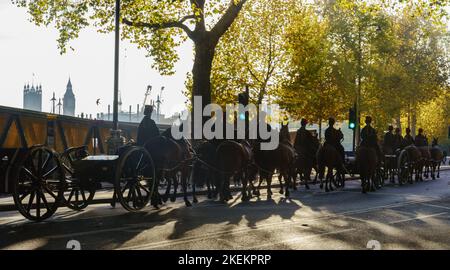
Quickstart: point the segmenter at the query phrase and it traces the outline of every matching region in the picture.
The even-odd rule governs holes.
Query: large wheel
[[[142,147],[133,146],[125,150],[120,156],[116,170],[115,181],[115,192],[117,199],[126,210],[131,211],[138,211],[145,207],[149,201],[154,191],[156,179],[155,174],[155,169],[153,161],[149,153]]]
[[[64,172],[59,159],[57,153],[45,146],[36,146],[31,148],[22,160],[20,160],[16,168],[15,177],[13,183],[13,196],[15,204],[19,212],[25,217],[30,220],[37,221],[41,221],[52,216],[62,201],[65,183]]]
[[[74,170],[73,163],[78,160],[83,158],[89,155],[85,147],[80,147],[78,148],[71,148],[64,152],[61,156],[61,161],[65,172],[66,186],[64,194],[64,201],[66,206],[74,210],[79,211],[87,207],[94,197],[96,189],[95,183],[80,183],[79,179],[74,178]]]

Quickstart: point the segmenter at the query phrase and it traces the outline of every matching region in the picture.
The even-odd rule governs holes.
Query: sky
[[[78,39],[70,43],[75,51],[68,49],[66,54],[60,55],[57,45],[58,32],[52,27],[38,27],[31,23],[25,8],[20,8],[12,4],[10,0],[0,0],[0,105],[23,108],[23,88],[26,83],[42,84],[43,94],[43,111],[50,112],[52,107],[50,99],[55,91],[56,98],[62,98],[70,75],[76,100],[76,114],[84,113],[95,115],[100,112],[107,112],[107,104],[112,104],[113,94],[114,35],[97,33],[94,28],[83,29]],[[189,40],[178,49],[180,58],[175,67],[176,74],[172,76],[160,76],[157,71],[151,68],[151,59],[145,57],[145,51],[137,49],[136,46],[125,41],[121,41],[120,60],[120,88],[124,110],[128,110],[130,104],[135,112],[137,103],[142,106],[147,85],[152,85],[153,89],[150,97],[154,99],[159,92],[161,87],[165,87],[161,109],[164,114],[171,115],[184,109],[186,99],[182,93],[187,72],[191,71],[193,62],[192,44]],[[96,105],[96,99],[100,99],[100,105]]]

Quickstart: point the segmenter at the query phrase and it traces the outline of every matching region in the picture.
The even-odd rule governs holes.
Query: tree
[[[286,79],[279,93],[278,101],[282,107],[288,111],[291,116],[298,119],[302,117],[312,120],[320,125],[324,119],[331,117],[342,116],[348,104],[345,99],[345,95],[338,86],[336,82],[335,69],[336,62],[333,58],[332,49],[332,45],[329,39],[329,33],[330,27],[327,20],[323,20],[310,8],[305,8],[302,12],[298,12],[293,20],[291,27],[288,30],[285,39],[285,49],[288,55],[287,74]]]
[[[194,43],[193,86],[192,94],[203,96],[203,105],[211,102],[211,91],[210,81],[211,69],[216,47],[220,39],[232,24],[247,0],[121,0],[121,15],[122,21],[125,25],[121,34],[123,39],[128,39],[139,47],[147,50],[149,56],[155,60],[153,66],[163,74],[169,74],[173,73],[174,64],[178,57],[175,50],[177,46],[187,38],[191,39]],[[13,0],[18,6],[26,7],[34,23],[47,26],[53,23],[59,31],[58,46],[63,54],[69,42],[77,37],[82,29],[90,25],[95,26],[99,32],[110,32],[114,30],[114,0],[82,0],[78,1],[56,0]]]

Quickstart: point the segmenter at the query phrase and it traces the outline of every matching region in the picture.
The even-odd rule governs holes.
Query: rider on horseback
[[[410,135],[411,131],[409,127],[407,128],[406,129],[406,134],[404,138],[403,139],[402,144],[402,148],[406,147],[407,146],[412,145],[416,142],[414,142],[414,138]]]
[[[402,144],[403,138],[401,134],[401,129],[397,127],[395,130],[394,139],[394,151],[396,151],[401,148]]]
[[[307,129],[306,131],[306,126],[308,122],[304,117],[301,121],[301,128],[297,130],[297,132],[294,145],[295,150],[299,153],[306,156],[307,154],[313,152],[309,150],[312,148],[313,135]]]
[[[361,131],[361,141],[360,145],[368,147],[373,148],[376,150],[378,156],[381,157],[381,151],[377,142],[377,133],[375,129],[371,126],[372,119],[370,116],[366,116],[366,117],[365,121],[366,125]]]
[[[151,115],[153,110],[153,106],[151,105],[145,105],[144,112],[144,117],[139,125],[137,135],[137,144],[139,145],[143,145],[150,139],[159,136],[160,134],[158,127],[157,127],[155,122],[152,118],[151,120]]]
[[[393,133],[393,126],[391,125],[389,125],[388,130],[385,135],[384,137],[383,144],[384,149],[389,149],[393,152],[392,153],[396,150],[395,145],[395,141],[396,139],[394,134]]]
[[[419,133],[416,137],[415,140],[415,144],[417,147],[428,146],[428,141],[427,137],[423,134],[423,129],[421,128],[418,129]]]
[[[345,152],[344,148],[341,143],[342,138],[343,140],[343,135],[341,131],[334,128],[335,120],[334,118],[330,117],[328,123],[329,123],[329,127],[325,130],[325,140],[324,144],[328,144],[332,146],[340,153],[342,160],[343,163],[345,159]]]

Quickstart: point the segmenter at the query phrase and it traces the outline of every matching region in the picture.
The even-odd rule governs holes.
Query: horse
[[[164,196],[160,196],[159,192],[155,192],[155,198],[152,198],[152,205],[158,208],[158,204],[162,204],[162,201],[166,202],[169,196],[172,183],[174,184],[174,192],[170,199],[173,202],[176,198],[176,189],[178,184],[177,177],[177,169],[183,161],[183,152],[180,146],[173,140],[165,136],[158,136],[148,140],[144,145],[144,147],[152,156],[156,170],[156,188],[164,178],[167,182],[167,187]]]
[[[406,182],[413,183],[413,176],[415,173],[415,180],[419,182],[420,176],[420,168],[421,152],[416,146],[412,145],[407,145],[409,146],[404,147],[400,153],[397,161],[398,165],[399,173],[398,171],[399,183],[401,186],[402,182],[403,177]]]
[[[341,154],[334,146],[328,143],[325,143],[321,146],[320,146],[316,154],[317,165],[318,169],[318,174],[320,181],[320,188],[323,189],[323,180],[324,176],[325,168],[327,168],[327,174],[325,177],[325,191],[328,192],[333,190],[331,183],[332,181],[335,187],[342,186],[343,188],[345,181],[345,169]],[[343,136],[342,132],[339,129],[338,140],[342,140]],[[336,180],[333,174],[333,170],[336,170],[337,179]]]
[[[356,152],[356,163],[360,176],[362,189],[362,193],[366,193],[368,191],[376,191],[376,179],[377,167],[379,162],[377,153],[375,149],[371,147],[365,146],[359,146]]]
[[[317,170],[318,172],[316,155],[318,150],[320,146],[320,142],[318,138],[312,135],[312,141],[308,142],[305,142],[305,145],[301,146],[301,149],[297,149],[297,157],[295,163],[295,174],[293,178],[293,188],[296,189],[296,179],[298,174],[300,177],[300,181],[303,181],[305,184],[305,189],[309,189],[308,181],[312,180],[311,179],[311,174],[313,168],[316,172],[315,181],[317,180]]]
[[[166,137],[178,144],[181,152],[182,159],[179,164],[175,169],[174,174],[176,176],[172,178],[173,183],[174,187],[174,192],[173,199],[177,193],[177,188],[180,181],[183,191],[183,196],[186,206],[192,206],[188,198],[187,193],[188,184],[191,179],[192,185],[193,202],[196,203],[198,202],[195,191],[196,186],[195,179],[191,177],[192,170],[191,169],[191,162],[195,156],[195,152],[190,143],[185,138],[175,139],[172,135],[171,128],[167,128],[161,135]],[[167,188],[170,188],[169,184]]]
[[[270,150],[261,150],[261,143],[264,142],[260,139],[257,139],[253,146],[253,151],[260,178],[258,188],[260,187],[263,180],[266,180],[267,186],[267,199],[270,200],[273,194],[271,190],[272,178],[276,169],[280,174],[279,178],[281,187],[280,193],[284,193],[286,197],[290,196],[289,188],[294,166],[295,158],[295,150],[290,143],[290,139],[288,140],[286,135],[287,125],[282,125],[282,130],[279,137],[280,139],[279,143],[276,149]],[[285,182],[284,188],[281,181],[284,178]],[[259,190],[256,194],[259,195]],[[288,136],[289,132],[287,132]]]
[[[440,146],[438,144],[438,139],[434,138],[432,142],[432,146],[430,150],[431,160],[431,171],[432,179],[434,180],[436,176],[436,171],[437,173],[437,178],[440,178],[440,166],[444,159],[444,152]]]
[[[225,202],[233,198],[230,191],[230,177],[237,182],[242,182],[242,201],[246,201],[249,200],[247,188],[247,176],[246,171],[250,163],[250,158],[247,151],[241,143],[231,140],[223,140],[218,146],[216,150],[215,160],[216,160],[218,178],[216,178],[216,185],[219,195],[219,199],[221,202]]]
[[[419,146],[421,147],[417,147],[421,154],[421,158],[418,165],[419,167],[420,181],[423,181],[423,177],[427,178],[427,180],[430,172],[431,174],[431,158],[430,147],[428,146]]]
[[[196,154],[196,158],[194,159],[192,173],[192,177],[195,181],[196,185],[199,184],[206,184],[207,190],[207,198],[211,199],[217,195],[217,190],[215,184],[217,175],[216,166],[216,151],[218,144],[211,141],[205,141],[198,142],[194,149]]]

